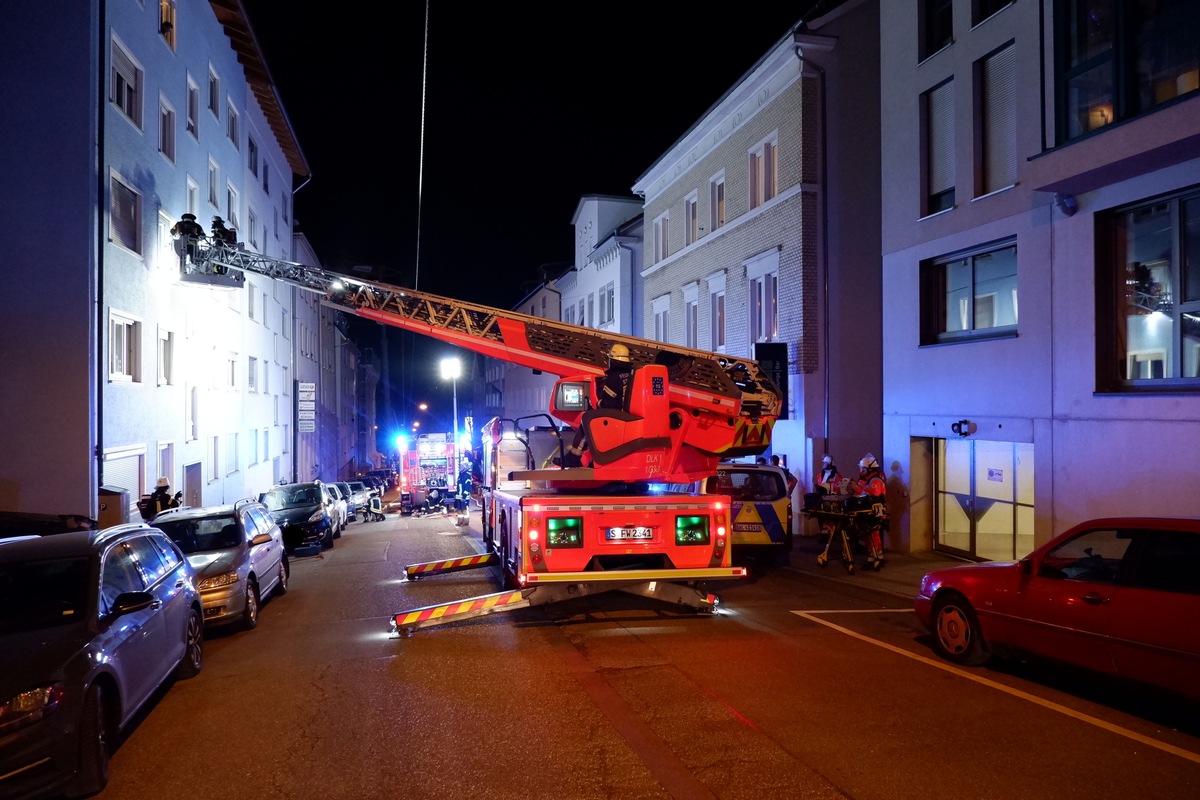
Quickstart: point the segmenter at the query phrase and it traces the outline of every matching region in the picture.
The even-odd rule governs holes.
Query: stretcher
[[[816,496],[807,494],[802,514],[807,518],[817,520],[823,535],[827,535],[824,549],[817,557],[818,565],[823,568],[828,564],[835,541],[840,551],[840,556],[848,573],[853,574],[855,569],[852,543],[861,538],[867,550],[864,568],[878,572],[884,564],[884,555],[882,545],[882,531],[886,524],[886,506],[880,498],[857,496],[844,497],[833,495]]]

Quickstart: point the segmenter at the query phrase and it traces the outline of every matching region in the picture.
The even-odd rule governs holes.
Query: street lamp
[[[452,387],[454,427],[453,433],[454,461],[450,471],[452,478],[456,483],[456,491],[458,490],[457,483],[457,477],[459,469],[458,415],[457,406],[457,381],[461,374],[461,362],[456,358],[445,358],[440,363],[442,380],[451,379]]]

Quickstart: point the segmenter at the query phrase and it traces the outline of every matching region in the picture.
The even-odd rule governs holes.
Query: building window
[[[1150,3],[1127,0],[1057,0],[1055,20],[1058,67],[1055,73],[1058,138],[1062,141],[1073,139],[1118,121],[1129,119],[1181,96],[1195,94],[1200,88],[1200,4],[1186,0]]]
[[[693,282],[683,287],[684,312],[685,346],[692,348],[698,348],[698,282]]]
[[[287,193],[285,191],[281,198],[281,210],[283,219],[285,223],[289,221],[289,205]]]
[[[1128,207],[1098,217],[1097,253],[1101,255],[1097,318],[1097,340],[1100,351],[1098,385],[1101,391],[1119,391],[1140,388],[1158,390],[1174,384],[1195,390],[1200,384],[1200,191],[1195,190]]]
[[[247,314],[249,320],[256,320],[256,292],[252,283],[247,282],[246,286],[247,308]]]
[[[710,233],[724,226],[726,221],[725,196],[725,182],[723,173],[710,179]]]
[[[227,136],[233,144],[235,149],[240,149],[239,114],[231,101],[227,103]]]
[[[157,220],[157,250],[153,265],[162,270],[175,270],[179,268],[180,262],[180,256],[175,250],[175,242],[171,230],[175,223],[172,218],[160,209]]]
[[[669,253],[668,239],[669,235],[669,212],[664,212],[654,221],[653,228],[653,244],[655,260],[659,261],[668,257]]]
[[[160,97],[159,151],[169,161],[174,163],[176,158],[176,114],[173,108],[166,102],[165,98]]]
[[[232,390],[236,390],[238,386],[236,379],[237,375],[237,367],[238,358],[236,353],[230,353],[226,355],[225,364],[225,388]]]
[[[216,162],[210,159],[208,173],[208,202],[215,207],[219,207],[220,169]]]
[[[746,264],[749,292],[750,330],[751,342],[777,341],[778,337],[778,251],[773,249]]]
[[[236,232],[241,226],[239,220],[239,194],[232,184],[227,184],[226,191],[226,219],[229,228]]]
[[[200,389],[196,386],[192,386],[185,390],[186,404],[186,422],[185,424],[187,441],[196,441],[199,437],[199,421]]]
[[[921,266],[921,290],[922,344],[926,345],[1016,334],[1018,318],[1017,273],[1017,251],[1015,242],[991,244],[971,251],[929,261]]]
[[[587,326],[587,319],[585,315],[585,299],[579,299],[578,308],[579,326]]]
[[[972,26],[978,25],[1002,9],[1012,4],[1015,0],[972,0]]]
[[[225,453],[226,458],[225,469],[226,475],[230,475],[236,473],[239,468],[239,443],[240,436],[238,432],[227,434]]]
[[[698,195],[694,192],[684,200],[685,228],[685,246],[695,243],[699,237],[698,210]]]
[[[114,175],[110,181],[110,241],[139,255],[142,251],[141,235],[142,221],[142,196]]]
[[[598,321],[600,325],[610,324],[614,321],[615,313],[615,282],[610,282],[600,290],[599,317]]]
[[[186,211],[198,216],[200,203],[199,186],[191,176],[187,176],[186,181],[186,202],[187,206]]]
[[[141,378],[140,360],[141,354],[141,322],[132,317],[110,310],[109,335],[109,379],[115,382],[139,382]]]
[[[725,314],[726,302],[725,291],[726,277],[724,272],[717,272],[706,277],[709,293],[709,350],[721,351],[726,343],[726,325]]]
[[[923,95],[925,127],[925,144],[924,153],[926,161],[924,173],[926,186],[924,194],[926,207],[921,212],[925,216],[952,208],[955,203],[955,194],[953,92],[954,83],[951,79]]]
[[[257,214],[252,207],[248,211],[248,224],[249,242],[251,246],[257,249],[259,245],[257,230],[258,224]]]
[[[248,167],[251,173],[257,177],[259,173],[259,156],[257,144],[253,137],[248,137],[247,156]]]
[[[111,101],[139,130],[142,126],[142,97],[144,77],[143,70],[136,64],[131,56],[114,40],[111,47]]]
[[[220,437],[215,435],[210,438],[209,449],[209,481],[217,481],[219,477],[219,460],[218,462],[219,449],[218,445]]]
[[[756,208],[775,197],[778,191],[777,152],[777,143],[773,139],[762,142],[749,152],[749,176],[750,208]]]
[[[268,163],[264,161],[263,165],[262,184],[264,193],[268,195],[270,194],[269,165]]]
[[[669,342],[669,317],[670,295],[662,295],[652,300],[652,306],[654,325],[654,340],[665,343]]]
[[[176,44],[176,11],[175,4],[176,0],[160,0],[160,16],[159,31],[165,43],[174,51]]]
[[[258,392],[258,379],[259,363],[256,357],[248,357],[247,389],[251,392]]]
[[[587,303],[588,307],[587,312],[588,319],[593,327],[596,327],[597,323],[597,317],[595,311],[595,293],[590,293],[587,298]]]
[[[953,29],[952,0],[920,0],[919,13],[920,26],[919,31],[919,60],[924,60],[953,42]]]
[[[194,138],[198,139],[199,95],[199,90],[197,85],[190,75],[187,78],[186,97],[187,95],[186,110],[186,129]]]
[[[219,120],[220,97],[220,80],[214,69],[210,67],[208,81],[208,91],[207,106],[209,111]]]
[[[161,328],[158,332],[158,385],[169,385],[173,383],[174,373],[174,332]]]
[[[980,156],[980,194],[985,194],[1016,185],[1016,69],[1015,46],[1011,43],[976,64],[981,89],[977,111],[977,126],[981,133],[982,145]]]

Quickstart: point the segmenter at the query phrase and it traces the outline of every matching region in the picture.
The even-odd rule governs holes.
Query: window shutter
[[[137,197],[132,191],[114,179],[111,183],[111,236],[113,240],[126,248],[135,252],[140,252],[137,236]]]
[[[987,59],[983,63],[984,105],[983,113],[984,151],[984,187],[985,194],[1012,185],[1016,182],[1016,97],[1015,46],[1011,45]]]
[[[115,45],[112,49],[112,59],[114,72],[121,77],[126,85],[132,88],[137,88],[137,69],[127,54]],[[124,104],[126,98],[122,97],[119,85],[114,81],[113,92],[113,100],[119,104]]]
[[[954,132],[953,81],[948,81],[929,93],[928,103],[929,127],[928,135],[929,179],[929,195],[935,195],[954,188],[955,183],[954,166]]]

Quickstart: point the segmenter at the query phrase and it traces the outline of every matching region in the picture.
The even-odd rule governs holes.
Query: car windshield
[[[82,621],[86,612],[89,560],[85,557],[75,557],[0,564],[0,634],[43,629]]]
[[[231,516],[222,516],[193,519],[158,520],[155,524],[175,542],[185,554],[230,549],[238,546],[243,538],[235,518]]]
[[[350,482],[349,485],[352,491],[357,493],[366,491],[366,487],[364,483],[360,482]]]
[[[264,495],[263,501],[269,510],[273,511],[319,505],[319,497],[318,490],[314,485],[295,488],[282,487],[271,490]]]

